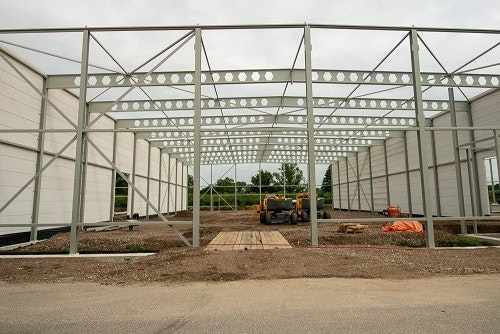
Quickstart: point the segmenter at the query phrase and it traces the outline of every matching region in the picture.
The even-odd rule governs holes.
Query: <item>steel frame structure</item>
[[[0,133],[38,133],[40,138],[38,150],[37,173],[14,197],[0,208],[0,214],[30,183],[35,182],[35,190],[32,222],[21,226],[29,226],[36,236],[40,181],[42,172],[71,145],[76,142],[72,220],[67,225],[71,227],[70,253],[78,253],[78,227],[92,224],[83,223],[85,186],[86,151],[90,145],[133,189],[132,196],[139,195],[147,204],[147,216],[152,211],[189,246],[200,247],[200,166],[206,164],[288,163],[307,163],[309,191],[312,197],[316,196],[315,164],[330,164],[337,173],[340,200],[340,164],[346,164],[346,170],[355,173],[358,210],[361,206],[359,152],[367,152],[370,177],[370,207],[373,212],[374,201],[371,150],[376,145],[386,145],[387,138],[404,137],[408,201],[411,215],[411,191],[409,176],[407,133],[417,133],[421,184],[427,247],[435,247],[429,187],[429,162],[427,158],[427,138],[437,131],[448,131],[452,133],[458,190],[462,191],[458,131],[470,132],[469,150],[473,176],[470,181],[478,183],[474,131],[490,131],[497,158],[499,154],[498,134],[500,126],[476,127],[470,122],[467,127],[457,127],[456,112],[468,112],[470,120],[470,101],[456,101],[453,90],[466,87],[499,89],[500,74],[475,73],[479,70],[496,67],[498,63],[471,70],[461,69],[497,47],[499,42],[451,73],[445,69],[419,33],[425,32],[499,35],[500,30],[362,26],[306,24],[262,25],[78,28],[1,30],[0,35],[35,33],[79,33],[82,37],[82,58],[74,61],[81,63],[80,73],[70,74],[48,74],[42,92],[30,84],[42,98],[40,127],[36,129],[0,129]],[[136,139],[149,140],[149,155],[154,148],[192,167],[194,180],[193,203],[193,222],[171,222],[149,198],[149,188],[145,195],[135,186],[135,153],[132,176],[128,178],[116,165],[116,149],[110,158],[87,136],[94,132],[111,132],[115,134],[113,146],[116,147],[116,134],[120,132],[134,132],[134,153]],[[203,41],[203,33],[224,30],[260,30],[265,29],[302,29],[302,37],[292,68],[223,69],[212,70]],[[311,30],[398,31],[405,36],[374,68],[368,70],[320,69],[313,67]],[[96,37],[97,32],[134,32],[139,31],[178,31],[182,35],[175,41],[131,71],[126,71]],[[156,99],[127,99],[131,90],[157,86],[190,87],[194,98]],[[79,101],[77,123],[73,122],[49,100],[48,89],[77,89]],[[189,71],[163,71],[157,70],[174,54],[192,43],[194,47],[194,68]],[[44,135],[50,132],[71,133],[75,136],[50,160],[42,166],[40,156],[44,150]],[[408,42],[408,54],[412,71],[380,71],[380,66],[403,42]],[[117,72],[89,63],[89,45],[96,42],[123,71]],[[71,125],[71,129],[45,129],[43,111],[49,103]],[[244,96],[245,85],[262,85],[285,84],[282,96]],[[342,96],[316,96],[313,91],[316,84],[347,85],[354,87],[349,94]],[[421,72],[419,50],[423,45],[442,68],[442,72]],[[138,116],[131,119],[117,118],[114,129],[95,128],[96,123],[103,115],[118,115],[123,112],[132,112]],[[376,93],[402,88],[411,86],[414,95],[408,99],[370,97]],[[88,100],[87,95],[90,89],[126,91],[114,100]],[[426,118],[425,111],[451,114],[451,127],[432,127],[432,119]],[[448,88],[448,99],[424,99],[422,93],[432,87]],[[218,96],[218,85],[240,85],[242,93],[237,96]],[[311,245],[318,246],[318,221],[314,205],[311,209]],[[290,83],[303,84],[304,93],[298,96],[285,94]],[[188,240],[177,230],[176,225],[192,225],[192,240]],[[355,92],[363,86],[372,86],[380,90],[356,97]],[[459,198],[462,232],[466,228],[463,195]],[[29,83],[27,79],[0,49],[0,57]],[[391,117],[390,113],[396,110],[412,112],[410,117]],[[186,111],[189,116],[167,116],[166,111]],[[212,86],[216,96],[203,95],[203,87]],[[295,64],[301,50],[304,57],[303,67]],[[385,116],[371,116],[366,110],[383,111]],[[147,113],[162,111],[164,116],[151,118]],[[147,64],[154,64],[150,71],[139,71]],[[348,207],[350,211],[349,178],[347,176]],[[390,204],[390,188],[387,180],[387,203]],[[350,165],[349,157],[355,158],[356,166]],[[386,178],[389,174],[385,154]],[[110,204],[110,223],[114,207]],[[338,109],[349,113],[337,115]],[[3,44],[19,46],[4,40]],[[219,111],[219,117],[209,111]],[[1,226],[20,226],[14,223]],[[321,222],[337,222],[333,219]]]

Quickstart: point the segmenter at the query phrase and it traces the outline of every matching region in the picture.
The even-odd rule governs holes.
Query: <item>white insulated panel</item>
[[[133,164],[133,151],[134,135],[131,133],[117,133],[116,150],[116,165],[122,172],[130,174],[132,172]]]
[[[91,165],[89,165],[88,168],[86,180],[86,184],[85,207],[84,222],[96,222],[109,220],[109,212],[111,196],[110,189],[111,189],[112,171],[109,169]]]
[[[0,207],[4,205],[26,182],[30,180],[35,173],[35,168],[36,154],[31,151],[14,147],[0,143],[0,152],[2,152],[2,156],[0,160]],[[14,223],[31,223],[31,215],[33,204],[33,196],[34,182],[29,187],[22,192],[17,199],[8,206],[0,215],[0,234],[7,234],[28,231],[30,228],[20,228],[2,227],[1,224]]]

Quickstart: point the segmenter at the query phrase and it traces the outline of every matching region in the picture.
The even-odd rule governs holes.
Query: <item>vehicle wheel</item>
[[[292,225],[296,225],[297,224],[298,216],[296,212],[292,212],[294,213],[291,213],[290,218],[290,222]]]
[[[302,222],[309,222],[309,218],[307,212],[303,211],[302,210],[301,217]]]
[[[331,219],[331,214],[328,212],[324,212],[323,215],[323,219]]]
[[[260,215],[260,223],[263,224],[267,224],[267,214],[265,212],[261,212]]]

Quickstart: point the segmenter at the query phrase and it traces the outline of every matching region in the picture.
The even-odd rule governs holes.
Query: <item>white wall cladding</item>
[[[0,58],[0,128],[15,129],[39,128],[41,104],[41,97],[10,65]],[[67,223],[71,222],[74,170],[75,142],[45,170],[41,179],[41,190],[38,223]],[[0,134],[0,206],[7,202],[25,183],[35,175],[38,146],[38,133],[5,134]],[[90,144],[88,148],[84,222],[93,222],[108,221],[111,196],[112,168],[106,161]],[[167,212],[168,200],[170,196],[170,211],[174,211],[175,193],[179,196],[187,196],[183,188],[175,186],[176,178],[182,184],[181,163],[176,170],[176,160],[171,159],[170,166],[168,154],[162,154],[162,177],[161,195],[159,191],[160,150],[154,147],[151,151],[151,160],[150,201],[156,206],[160,200],[163,212]],[[78,99],[70,92],[51,88],[48,92],[49,100],[54,106],[46,104],[45,129],[72,129],[72,125],[55,109],[62,111],[67,118],[76,124],[78,111]],[[1,227],[2,224],[30,224],[32,217],[34,182],[0,214],[0,235],[29,231],[29,227]],[[134,135],[130,133],[116,133],[116,164],[122,172],[131,175],[133,168],[133,153]],[[144,140],[137,140],[137,154],[136,179],[138,188],[146,195],[147,191],[148,159],[148,143]],[[74,132],[66,133],[46,133],[44,143],[44,162],[47,162],[74,137]],[[88,135],[110,161],[113,157],[113,132],[92,132]],[[10,54],[9,58],[16,66],[38,89],[43,90],[43,75],[15,56]],[[114,121],[105,115],[97,121],[93,128],[114,129]],[[146,203],[135,193],[134,211],[142,216],[146,214]],[[168,168],[171,168],[171,187],[169,196]],[[177,210],[183,209],[180,205],[186,201],[179,198]],[[91,114],[90,122],[96,118],[97,114]],[[153,210],[149,208],[149,214],[155,214]],[[187,182],[186,174],[183,182]],[[129,215],[131,204],[129,199]]]
[[[0,58],[0,112],[2,116],[0,119],[0,128],[38,128],[40,114],[41,98],[39,94],[29,86],[29,84],[2,58]],[[19,133],[17,134],[0,134],[0,140],[15,143],[21,143],[25,146],[35,149],[37,148],[38,140],[37,134],[31,133]],[[43,83],[43,77],[35,71],[28,68],[12,57],[9,57],[10,61],[15,64],[20,71],[37,87],[41,90]]]
[[[409,212],[406,173],[403,138],[394,137],[386,140],[389,182],[390,203],[387,203],[386,182],[386,176],[383,145],[371,147],[374,203],[374,211],[383,211],[388,204],[399,205],[403,212]],[[458,192],[455,171],[452,135],[450,131],[435,131],[436,160],[440,195],[441,215],[448,216],[459,216]],[[408,156],[412,211],[415,214],[423,214],[423,209],[418,152],[417,136],[415,131],[408,131],[406,135],[408,146]],[[471,107],[473,118],[473,126],[488,126],[500,124],[500,90],[485,95],[473,101]],[[484,158],[494,156],[494,140],[477,143],[476,147],[484,150],[477,154],[482,213],[489,214]],[[341,198],[340,205],[338,200],[339,184],[339,178],[337,164],[333,165],[333,175],[335,207],[347,209],[347,193],[346,166],[345,161],[339,161]],[[463,148],[460,152],[463,190],[466,215],[472,215],[472,210],[468,171],[466,157],[466,152]],[[429,181],[428,185],[433,214],[437,214],[437,206],[430,131],[426,135],[429,170]],[[370,209],[363,197],[364,191],[369,203],[370,197],[369,167],[362,169],[364,159],[367,153],[359,152],[361,187],[361,211]],[[358,210],[356,175],[355,171],[349,167],[349,174],[350,206],[351,210]],[[446,113],[433,119],[433,127],[451,127],[450,113]],[[468,112],[457,112],[457,126],[469,127]],[[458,131],[459,144],[464,144],[470,142],[469,131]],[[493,131],[475,131],[475,140],[493,136]],[[355,157],[348,157],[349,162],[355,170],[356,166]]]
[[[2,205],[8,201],[35,173],[36,152],[30,150],[17,148],[13,146],[0,143],[0,151],[2,156],[0,160],[0,193],[0,204]],[[19,223],[30,222],[33,202],[33,183],[16,199],[14,203],[7,207],[5,211],[0,216],[0,222]],[[20,232],[26,230],[22,228],[10,228],[10,233]]]

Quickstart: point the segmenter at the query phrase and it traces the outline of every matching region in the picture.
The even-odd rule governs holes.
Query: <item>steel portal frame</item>
[[[33,241],[36,237],[40,177],[44,170],[72,144],[76,142],[72,216],[71,225],[71,253],[77,253],[77,228],[88,224],[83,223],[85,188],[86,147],[92,146],[113,169],[113,174],[120,174],[134,190],[148,204],[147,216],[151,208],[188,246],[199,247],[200,209],[200,165],[205,164],[219,164],[260,163],[267,162],[307,163],[309,191],[314,198],[316,194],[315,164],[320,163],[329,164],[337,166],[340,201],[340,163],[345,161],[347,174],[350,156],[356,160],[356,174],[358,210],[361,204],[359,152],[367,152],[370,177],[370,211],[374,204],[371,149],[376,145],[386,145],[387,138],[404,137],[408,201],[412,214],[407,151],[407,133],[417,133],[422,197],[425,216],[427,247],[434,247],[433,220],[431,209],[426,141],[428,134],[437,131],[450,131],[453,137],[457,184],[461,191],[460,152],[457,137],[458,131],[470,131],[470,142],[466,144],[472,151],[474,182],[478,183],[474,131],[491,131],[497,158],[499,154],[498,133],[500,126],[473,127],[469,101],[456,101],[453,93],[456,88],[464,95],[462,87],[499,89],[500,75],[475,71],[495,67],[498,63],[467,70],[462,69],[497,47],[497,43],[454,71],[447,71],[419,33],[484,34],[498,36],[500,30],[331,25],[311,24],[268,25],[76,28],[0,30],[0,35],[36,33],[82,33],[82,60],[66,59],[81,64],[80,74],[48,74],[41,92],[31,85],[42,97],[40,129],[0,129],[0,133],[38,133],[40,140],[38,155],[43,154],[44,134],[51,132],[72,132],[75,137],[43,167],[39,157],[35,176],[0,208],[0,214],[31,182],[36,181],[32,223],[23,225],[31,227]],[[215,32],[223,30],[260,30],[265,29],[302,29],[302,38],[292,68],[236,69],[212,70],[203,41],[203,32]],[[135,186],[135,144],[138,139],[149,140],[149,156],[152,149],[159,149],[161,171],[161,153],[169,153],[169,171],[171,158],[193,167],[194,186],[193,197],[193,222],[170,222],[149,199],[150,164],[148,164],[148,185],[146,196]],[[312,30],[397,31],[406,35],[372,70],[362,70],[313,68]],[[178,31],[186,33],[133,70],[127,72],[95,36],[101,32],[134,32],[138,31]],[[132,177],[128,179],[116,166],[116,135],[120,132],[134,132],[134,157]],[[74,123],[48,99],[47,89],[79,89],[78,122]],[[240,85],[242,93],[245,85],[286,84],[282,96],[219,96],[218,85]],[[159,71],[160,66],[194,39],[194,69],[190,71]],[[412,71],[380,71],[380,66],[407,39]],[[146,87],[170,87],[186,91],[181,87],[192,87],[193,98],[153,99],[145,91]],[[89,63],[89,44],[96,42],[122,70],[118,72]],[[114,132],[113,157],[108,158],[87,135],[93,132]],[[57,110],[73,129],[46,129],[43,119],[47,103]],[[314,96],[313,89],[318,84],[355,86],[351,93],[343,96]],[[422,44],[441,66],[443,72],[421,72],[418,49]],[[112,100],[87,100],[87,92],[96,89],[125,89],[125,93]],[[450,112],[452,123],[450,128],[435,128],[424,112]],[[412,87],[413,95],[410,99],[366,97],[403,87]],[[448,99],[423,99],[422,93],[433,87],[448,87]],[[102,116],[107,114],[117,118],[114,129],[100,129],[93,127]],[[318,245],[317,221],[314,206],[311,210],[311,245]],[[456,112],[469,112],[469,127],[456,127]],[[179,223],[192,225],[192,241],[188,240],[175,228]],[[293,83],[304,85],[303,96],[287,95],[286,88]],[[355,97],[358,87],[391,87]],[[124,98],[136,88],[148,95],[148,100]],[[0,55],[24,80],[29,81],[6,56],[6,52],[0,49]],[[464,199],[459,197],[462,231],[465,227]],[[395,110],[414,112],[409,117],[389,116]],[[294,68],[302,47],[304,54],[303,68]],[[152,64],[159,57],[164,57],[147,72],[138,71],[147,64]],[[118,115],[123,112],[133,112],[138,116],[131,119],[122,119]],[[202,88],[212,86],[216,96],[203,95]],[[385,153],[387,199],[390,191]],[[347,175],[347,203],[350,211],[349,179]],[[383,116],[369,115],[372,110],[383,111]],[[167,115],[167,112],[186,112],[183,116]],[[148,116],[152,112],[162,112],[161,116]],[[110,223],[114,211],[110,205]],[[202,66],[204,56],[208,70]],[[436,168],[435,150],[432,164]],[[220,111],[220,116],[215,115],[210,111]],[[19,45],[5,41],[0,42],[9,45]],[[89,71],[93,67],[104,72]],[[277,108],[276,114],[268,111]],[[1,224],[8,227],[16,224]],[[339,115],[337,111],[347,112]]]

